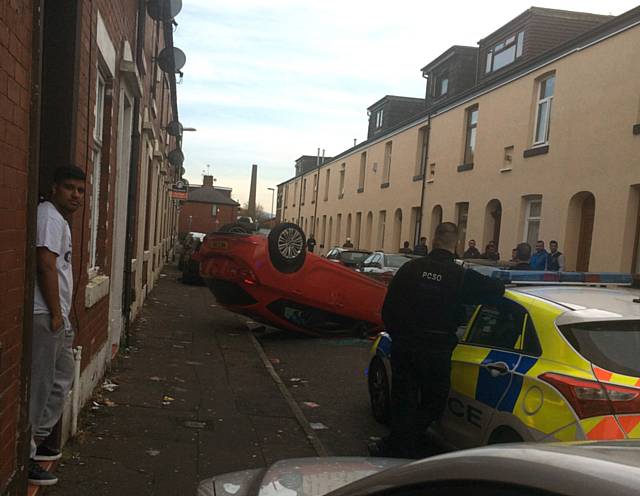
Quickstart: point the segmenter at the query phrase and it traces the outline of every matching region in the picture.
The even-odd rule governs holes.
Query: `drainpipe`
[[[135,236],[137,209],[138,172],[140,155],[140,97],[135,97],[133,109],[129,179],[126,232],[123,299],[123,310],[125,322],[124,330],[126,347],[130,347],[131,306],[133,300],[132,261]],[[143,52],[145,32],[146,10],[145,2],[141,0],[138,5],[138,11],[136,45],[134,61],[139,68]]]
[[[74,360],[74,380],[72,392],[72,398],[71,431],[70,436],[73,437],[77,434],[78,419],[80,410],[80,390],[81,388],[80,383],[82,352],[82,346],[78,346],[73,350]]]
[[[22,322],[22,352],[20,364],[20,382],[18,396],[20,412],[18,421],[16,471],[14,478],[6,489],[9,493],[15,487],[15,494],[26,494],[27,486],[27,478],[26,461],[29,457],[31,430],[29,419],[29,405],[31,370],[33,311],[33,300],[36,275],[36,237],[40,155],[41,88],[42,78],[42,49],[44,14],[44,0],[33,1],[32,22],[31,99],[30,104],[26,212],[25,271]]]
[[[420,204],[419,218],[417,224],[417,230],[416,239],[414,244],[418,243],[422,234],[422,225],[424,214],[423,210],[424,206],[425,196],[429,157],[429,146],[431,127],[431,114],[429,112],[427,122],[426,149],[423,175],[422,182],[422,186]]]

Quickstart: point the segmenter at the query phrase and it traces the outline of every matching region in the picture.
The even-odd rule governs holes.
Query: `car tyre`
[[[488,445],[497,444],[517,443],[525,441],[518,433],[512,429],[508,427],[502,427],[495,429],[489,438]]]
[[[218,232],[226,233],[239,234],[250,234],[246,227],[239,223],[230,223],[224,225],[220,228]]]
[[[378,358],[374,358],[371,362],[368,373],[368,386],[372,413],[375,420],[380,423],[386,425],[390,423],[391,417],[390,384],[387,372],[383,362]]]
[[[279,271],[285,273],[292,273],[297,271],[303,266],[306,256],[306,238],[304,232],[298,225],[291,223],[283,223],[278,225],[268,233],[268,245],[270,260],[274,267]]]

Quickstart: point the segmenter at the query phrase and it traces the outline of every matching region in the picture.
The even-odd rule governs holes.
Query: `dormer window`
[[[382,128],[383,123],[383,119],[384,109],[381,109],[377,111],[376,116],[376,129],[378,129]]]
[[[487,52],[485,73],[489,73],[498,70],[512,63],[523,54],[524,38],[524,31],[520,31],[517,35],[512,35],[503,41],[497,44]]]
[[[436,98],[440,97],[447,94],[448,90],[448,86],[449,82],[448,73],[444,72],[434,76],[434,83],[431,89],[431,95]]]

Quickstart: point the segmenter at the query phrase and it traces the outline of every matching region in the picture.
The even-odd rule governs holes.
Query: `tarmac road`
[[[268,328],[262,335],[256,334],[268,358],[309,422],[323,428],[314,431],[329,455],[352,456],[366,456],[369,437],[381,437],[387,433],[387,428],[377,423],[371,416],[365,371],[368,365],[369,353],[372,341],[365,339],[343,338],[314,338],[297,335],[289,332]]]

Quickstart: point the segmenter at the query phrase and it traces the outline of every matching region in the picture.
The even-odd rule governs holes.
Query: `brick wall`
[[[237,214],[237,207],[226,205],[218,205],[219,212],[216,217],[212,217],[212,204],[208,203],[194,202],[183,202],[180,208],[179,225],[178,233],[195,232],[202,232],[206,233],[216,231],[225,224],[236,222]],[[189,217],[191,217],[191,223],[189,223]]]
[[[22,343],[22,318],[25,281],[26,211],[29,131],[32,17],[32,2],[28,0],[0,1],[0,302],[0,407],[0,493],[5,488],[16,468],[16,448],[20,407]]]

